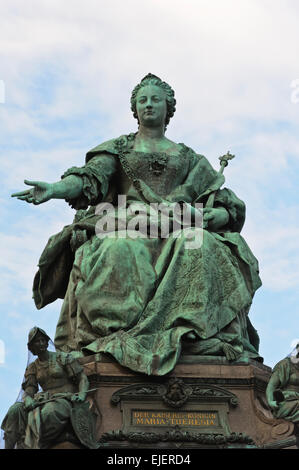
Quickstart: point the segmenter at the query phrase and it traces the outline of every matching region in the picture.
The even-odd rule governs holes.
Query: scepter
[[[224,156],[219,157],[220,163],[220,169],[218,173],[220,175],[222,175],[226,166],[228,166],[228,161],[236,157],[229,152],[228,150],[227,154],[223,155]],[[209,197],[205,206],[205,208],[212,208],[214,204],[216,193],[216,191],[213,191],[209,196]]]

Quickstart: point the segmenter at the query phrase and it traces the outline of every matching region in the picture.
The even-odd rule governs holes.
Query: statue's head
[[[33,355],[37,355],[40,352],[47,350],[49,341],[50,339],[49,337],[44,330],[40,328],[35,326],[30,331],[28,337],[28,341],[27,345],[29,350]]]
[[[169,122],[171,117],[173,117],[175,110],[176,101],[174,95],[174,91],[167,83],[163,81],[158,77],[150,73],[144,77],[141,81],[134,89],[131,96],[131,108],[133,115],[138,121],[140,124],[140,116],[138,110],[138,104],[142,105],[142,89],[148,90],[149,86],[154,92],[156,88],[157,100],[163,101],[165,107],[164,116],[164,125],[165,129]]]

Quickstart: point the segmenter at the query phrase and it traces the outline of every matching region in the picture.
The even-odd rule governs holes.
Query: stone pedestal
[[[90,380],[90,388],[97,388],[89,396],[90,403],[98,417],[97,422],[97,437],[106,448],[234,448],[240,447],[251,448],[257,447],[272,448],[297,448],[293,424],[287,421],[274,419],[266,403],[265,392],[271,373],[271,368],[254,361],[228,363],[224,358],[184,356],[171,373],[164,377],[151,376],[135,373],[100,355],[95,355],[80,359]]]

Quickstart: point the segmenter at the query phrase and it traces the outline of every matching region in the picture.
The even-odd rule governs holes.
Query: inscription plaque
[[[170,427],[168,426],[192,427],[197,428],[219,426],[219,419],[217,411],[196,411],[192,410],[188,411],[176,411],[154,410],[135,410],[131,410],[131,425],[136,426],[147,426]]]
[[[112,396],[111,401],[116,405],[120,402],[120,408],[123,414],[121,433],[168,433],[178,429],[185,433],[206,434],[221,434],[229,436],[231,432],[228,419],[229,407],[234,407],[238,405],[237,397],[231,392],[217,386],[208,384],[186,383],[181,378],[162,383],[147,383],[135,384],[118,390]],[[179,384],[181,392],[176,401],[174,395],[174,387]]]

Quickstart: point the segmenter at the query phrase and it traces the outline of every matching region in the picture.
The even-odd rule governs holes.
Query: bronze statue
[[[87,376],[83,373],[83,367],[68,353],[47,351],[49,338],[45,331],[37,327],[30,330],[28,341],[28,348],[34,355],[38,356],[36,360],[27,366],[22,387],[24,391],[23,402],[17,402],[10,407],[0,427],[5,431],[5,448],[42,449],[67,440],[88,448],[97,448],[98,445],[95,440],[95,417],[89,408],[89,403],[86,399],[89,383]],[[38,391],[40,386],[43,391]]]
[[[55,345],[65,352],[80,351],[84,354],[108,353],[121,364],[135,371],[151,375],[164,375],[173,369],[181,354],[222,356],[231,361],[244,357],[262,360],[258,354],[259,338],[249,319],[248,314],[255,291],[261,285],[257,261],[240,233],[245,220],[245,205],[230,189],[221,188],[225,180],[222,173],[227,160],[233,156],[228,153],[221,161],[221,171],[216,173],[205,157],[185,145],[173,142],[165,136],[166,128],[175,112],[176,102],[172,88],[155,75],[149,74],[132,90],[131,108],[138,123],[138,131],[103,143],[87,152],[85,166],[67,169],[60,182],[50,183],[24,180],[32,188],[12,195],[33,204],[40,204],[54,198],[65,199],[77,212],[73,223],[51,237],[39,261],[39,270],[34,279],[33,296],[38,309],[62,297],[64,301],[56,329]],[[172,228],[166,237],[157,221],[157,235],[151,236],[152,227],[150,214],[154,206],[172,204],[182,206],[193,215],[192,225],[178,237]],[[204,206],[202,243],[191,249],[187,248],[190,235],[196,237],[200,233],[193,218],[198,214],[197,203]],[[143,204],[146,223],[144,232],[133,230],[136,215],[132,208],[135,203]],[[104,233],[104,219],[113,228]],[[119,195],[126,197],[124,205],[119,204]],[[176,219],[172,214],[169,218],[175,226]],[[126,226],[122,225],[124,212],[126,216]]]
[[[270,407],[275,418],[280,419],[282,418],[292,422],[296,425],[298,434],[299,432],[299,344],[296,345],[296,354],[286,358],[276,364],[274,368],[269,382],[266,391],[267,400]]]

